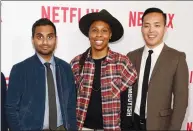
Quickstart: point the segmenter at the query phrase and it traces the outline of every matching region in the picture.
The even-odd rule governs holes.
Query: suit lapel
[[[138,73],[139,75],[140,73],[140,69],[142,56],[144,48],[144,47],[140,49],[137,56],[136,61],[136,70]]]
[[[151,82],[154,77],[154,76],[159,68],[162,67],[162,63],[164,63],[165,55],[164,56],[165,51],[166,51],[170,48],[168,46],[164,44],[164,46],[157,60],[151,75],[149,83],[150,82]]]

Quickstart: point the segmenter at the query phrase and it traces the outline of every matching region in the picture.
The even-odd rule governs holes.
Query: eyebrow
[[[43,35],[42,33],[37,33],[36,36]],[[55,35],[55,33],[48,33],[50,34],[46,34],[49,35]]]
[[[160,22],[155,22],[152,24],[160,24]],[[148,22],[144,22],[144,24],[151,24]]]
[[[98,29],[95,25],[94,27],[90,27],[90,29]],[[104,29],[111,30],[109,27],[105,27],[101,28]]]

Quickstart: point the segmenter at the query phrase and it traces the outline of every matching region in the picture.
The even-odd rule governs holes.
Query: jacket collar
[[[36,53],[31,57],[35,60],[35,61],[37,65],[42,66],[40,67],[44,67],[43,63],[41,62]],[[53,58],[56,66],[59,65],[59,59],[53,55]]]

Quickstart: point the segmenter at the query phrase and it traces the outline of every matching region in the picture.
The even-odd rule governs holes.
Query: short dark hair
[[[166,13],[164,13],[161,9],[153,7],[151,8],[146,9],[144,13],[143,12],[142,21],[143,24],[144,18],[145,16],[150,13],[161,13],[164,19],[164,25],[166,25],[167,17],[166,18]]]
[[[57,35],[56,28],[53,22],[52,23],[49,19],[45,18],[42,18],[38,20],[33,24],[32,29],[32,38],[33,38],[35,34],[35,30],[37,26],[44,26],[49,25],[53,27],[54,29],[55,37]]]

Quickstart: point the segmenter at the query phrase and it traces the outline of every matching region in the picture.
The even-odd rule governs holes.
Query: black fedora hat
[[[96,12],[87,14],[80,19],[79,23],[79,27],[81,31],[84,35],[88,37],[88,35],[89,29],[91,25],[94,21],[101,20],[109,24],[111,28],[112,33],[111,40],[110,38],[109,42],[114,42],[118,40],[123,36],[124,30],[122,24],[106,10],[104,9],[103,8],[100,12]]]

